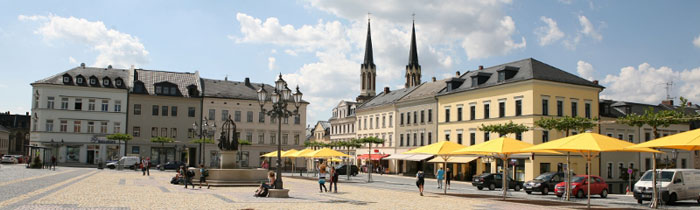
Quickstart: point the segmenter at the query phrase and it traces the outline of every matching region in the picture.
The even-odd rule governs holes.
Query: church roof
[[[371,37],[370,26],[369,20],[368,22],[367,36],[366,43],[365,52],[364,61],[362,65],[364,67],[369,65],[369,67],[374,67],[375,65],[373,61],[373,53]]]
[[[407,67],[409,67],[420,66],[418,60],[416,41],[415,28],[415,23],[414,21],[412,29],[411,42],[409,54],[409,58]]]

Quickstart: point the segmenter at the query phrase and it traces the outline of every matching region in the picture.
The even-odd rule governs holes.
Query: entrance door
[[[195,155],[196,153],[196,148],[189,148],[189,153],[188,153],[189,155],[188,160],[190,164],[191,167],[194,167],[196,163],[196,159],[197,155]]]
[[[87,163],[90,164],[94,164],[94,160],[95,152],[94,150],[88,150],[87,153]]]

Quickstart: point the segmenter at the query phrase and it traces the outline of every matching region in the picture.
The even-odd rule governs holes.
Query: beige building
[[[325,143],[330,143],[331,141],[331,134],[330,136],[331,130],[331,124],[327,121],[318,121],[315,125],[312,132],[313,136],[312,140],[316,142]]]
[[[238,135],[240,139],[248,140],[253,145],[239,147],[241,157],[239,165],[243,167],[259,167],[263,159],[261,155],[277,150],[278,135],[281,135],[282,150],[295,149],[299,150],[304,148],[305,131],[307,102],[303,102],[299,108],[299,116],[294,116],[282,119],[282,133],[278,134],[278,120],[263,113],[257,99],[257,90],[264,84],[258,83],[251,83],[247,77],[244,82],[208,79],[202,79],[204,88],[203,109],[203,117],[207,118],[210,122],[214,121],[217,126],[221,126],[226,118],[230,117],[236,125]],[[219,148],[214,144],[207,144],[205,154],[206,165],[218,165],[218,158]],[[274,86],[264,85],[265,90],[269,93],[273,92]],[[294,102],[290,100],[288,110],[294,111]],[[270,110],[272,106],[269,100],[265,106],[265,110]],[[298,161],[296,167],[304,167],[302,161]],[[221,131],[220,128],[214,138],[219,139]],[[291,162],[285,161],[286,167],[291,167]]]
[[[133,71],[134,85],[129,94],[128,131],[134,138],[127,146],[127,154],[143,157],[149,157],[154,164],[165,163],[169,161],[179,161],[187,163],[191,166],[196,166],[199,162],[199,144],[191,143],[195,137],[193,123],[200,123],[201,97],[202,89],[198,72],[192,73],[168,72],[137,69]],[[158,136],[174,138],[175,142],[166,144],[152,143],[151,139]]]
[[[651,127],[647,125],[640,127],[629,126],[624,124],[616,123],[617,118],[626,116],[633,113],[641,115],[649,108],[656,110],[666,110],[676,108],[669,104],[653,105],[629,102],[606,100],[600,100],[601,111],[600,116],[601,122],[600,133],[612,137],[631,142],[636,144],[655,139],[653,132]],[[625,193],[626,187],[629,185],[628,172],[629,167],[633,169],[632,180],[632,184],[646,171],[652,169],[652,155],[649,153],[625,152],[616,152],[612,153],[600,153],[601,171],[601,176],[609,185],[610,193]],[[691,151],[661,149],[666,153],[657,155],[657,168],[694,168],[696,163],[695,158],[695,153]],[[659,127],[658,132],[661,137],[689,131],[689,124],[674,124],[667,127]],[[677,161],[673,162],[673,156],[675,152]]]
[[[330,141],[333,142],[344,141],[348,141],[356,138],[356,134],[355,129],[356,120],[355,111],[359,103],[346,101],[341,101],[333,110],[332,116],[329,121],[331,129],[330,130]],[[354,155],[354,153],[349,155]]]

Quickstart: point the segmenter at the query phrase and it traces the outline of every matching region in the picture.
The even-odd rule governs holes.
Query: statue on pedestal
[[[219,141],[218,146],[222,151],[234,151],[238,150],[238,137],[236,129],[236,125],[229,115],[227,120],[223,123]]]

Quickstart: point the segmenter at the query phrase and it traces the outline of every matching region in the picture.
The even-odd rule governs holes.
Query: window
[[[484,132],[484,142],[486,142],[490,140],[490,133],[488,132]]]
[[[585,117],[589,119],[591,118],[591,104],[589,103],[585,103]]]
[[[63,79],[63,83],[69,83],[71,80],[72,79],[68,76],[64,76]]]
[[[213,120],[215,120],[215,109],[209,109],[208,118],[208,119]]]
[[[651,140],[651,136],[649,132],[646,132],[645,135],[645,141],[647,141]]]
[[[88,124],[87,129],[87,133],[94,133],[94,123],[93,121],[89,121]]]
[[[489,119],[490,113],[490,104],[486,103],[488,104],[484,104],[484,119]]]
[[[457,134],[457,142],[458,144],[462,144],[462,134],[463,133],[459,132]]]
[[[95,111],[95,99],[89,99],[88,102],[88,111]]]
[[[450,122],[450,109],[451,108],[447,107],[445,109],[445,122]]]
[[[416,124],[417,124],[418,116],[417,115],[417,111],[414,111],[413,114],[413,123]]]
[[[270,138],[271,136],[271,144],[275,145],[277,140],[276,133],[272,132],[274,133],[271,133]]]
[[[102,112],[108,112],[109,102],[108,100],[102,100],[101,109]]]
[[[363,118],[363,124],[362,129],[365,129],[366,131],[367,127],[367,119],[365,118]]]
[[[404,113],[400,113],[400,125],[404,125]]]
[[[427,144],[429,145],[432,144],[432,133],[430,132],[428,132],[428,140]]]
[[[283,122],[284,124],[288,124],[288,117],[284,117],[286,118],[283,118]],[[378,128],[378,125],[377,126]]]
[[[418,142],[417,134],[418,133],[413,133],[413,146],[417,146],[417,140]]]
[[[432,109],[428,109],[428,123],[431,123],[432,121]]]
[[[159,136],[167,137],[168,135],[168,129],[166,128],[161,128],[161,135]]]
[[[572,101],[571,104],[571,113],[572,111],[571,115],[572,117],[576,117],[577,115],[577,103],[576,101]]]
[[[177,95],[177,88],[175,87],[170,87],[170,95]]]
[[[294,118],[294,123],[295,125],[299,125],[300,123],[300,115],[295,115]]]
[[[623,140],[624,140],[624,135],[622,134],[618,134],[618,139]]]
[[[389,128],[392,128],[393,126],[393,115],[390,114],[389,117]]]
[[[424,123],[425,121],[425,110],[421,110],[420,113],[420,123]]]
[[[235,122],[241,122],[241,111],[235,111]]]
[[[545,143],[549,141],[549,132],[547,131],[542,131],[542,143]]]
[[[445,141],[450,141],[450,131],[445,131]]]
[[[505,73],[507,72],[503,71],[499,71],[498,74],[498,82],[502,82],[505,81],[506,74]]]
[[[518,132],[517,134],[516,132],[516,140],[522,140],[522,132]]]
[[[505,106],[505,102],[503,101],[504,102],[499,102],[499,117],[501,118],[505,117],[505,113],[506,109]]]
[[[195,117],[196,110],[195,107],[188,107],[188,117]]]
[[[282,137],[282,143],[283,145],[287,145],[288,143],[288,134],[283,134]]]
[[[557,116],[561,116],[559,117],[563,116],[563,101],[559,100],[557,100]]]
[[[631,144],[632,143],[634,142],[634,135],[630,134],[629,136],[628,134],[628,140]]]
[[[152,127],[151,132],[151,137],[155,137],[158,136],[158,128],[156,127]]]
[[[100,133],[105,134],[107,133],[107,126],[108,122],[101,122],[100,125]]]
[[[683,169],[687,168],[687,161],[684,157],[682,160],[681,158],[681,168],[685,168]]]
[[[81,131],[81,121],[74,121],[74,127],[73,132],[76,133],[80,133]]]
[[[167,106],[163,106],[161,107],[162,109],[161,115],[164,116],[168,116],[169,112],[169,107]]]
[[[258,136],[258,144],[264,144],[265,142],[264,137],[264,133],[260,133]]]
[[[276,118],[271,116],[270,119],[271,124],[275,124],[276,122]]]
[[[79,84],[83,84],[84,80],[82,76],[76,78],[76,82]]]
[[[373,129],[373,121],[370,117],[369,122],[370,122],[370,126],[369,124],[370,129]]]
[[[155,87],[156,89],[156,94],[162,94],[163,90],[162,92],[162,86],[157,86]]]
[[[122,87],[122,80],[120,79],[116,79],[115,81],[115,85],[120,87],[121,85]]]
[[[132,150],[131,153],[134,154],[139,154],[140,152],[140,147],[138,146],[132,146]]]
[[[471,105],[470,108],[470,120],[475,120],[476,114],[476,107],[475,105]]]
[[[75,99],[74,106],[74,110],[82,110],[82,99]]]
[[[195,138],[195,129],[191,128],[188,128],[188,138]]]
[[[259,112],[259,123],[264,123],[265,121],[265,113],[263,112]]]
[[[159,106],[157,105],[153,105],[152,108],[152,115],[154,116],[158,116],[159,114],[158,115],[159,111]]]
[[[299,145],[300,143],[300,136],[299,134],[295,134],[294,139],[294,145]]]
[[[90,78],[89,83],[90,81],[90,85],[97,85],[97,79],[95,78]]]
[[[541,174],[545,173],[550,172],[551,163],[550,165],[550,163],[546,163],[542,162],[541,164],[540,162],[540,174]]]
[[[53,120],[46,120],[45,128],[47,129],[44,129],[48,132],[53,132]]]
[[[516,100],[515,103],[515,116],[521,116],[522,114],[522,100]]]
[[[103,81],[103,86],[110,86],[110,80],[108,78],[104,78]]]
[[[177,138],[177,128],[171,128],[171,134],[172,138]]]
[[[229,115],[228,110],[221,110],[221,121],[225,121],[227,120]],[[213,120],[215,120],[214,118]]]
[[[462,109],[464,109],[460,106],[458,106],[457,109],[457,121],[462,121],[462,112],[463,114]]]
[[[650,170],[651,168],[651,162],[650,158],[645,158],[645,166],[646,170]]]
[[[382,116],[382,128],[386,128],[386,116]]]
[[[60,132],[67,132],[67,120],[61,120],[60,123]]]
[[[470,135],[470,146],[473,145],[477,144],[476,143],[476,134],[475,132],[471,132]]]
[[[400,134],[400,146],[404,146],[404,135],[402,134]]]
[[[253,111],[247,111],[247,117],[246,121],[249,122],[253,122]]]
[[[62,98],[61,101],[61,109],[66,110],[68,109],[68,103],[69,99],[67,98]]]
[[[121,102],[120,100],[116,100],[114,106],[114,111],[117,112],[121,112]]]
[[[547,116],[548,114],[548,99],[542,99],[542,115]]]
[[[133,108],[134,115],[141,115],[141,104],[134,104],[134,110]]]
[[[478,85],[478,77],[473,77],[470,79],[472,79],[471,83],[471,87],[477,87]]]
[[[47,100],[47,109],[54,109],[54,97],[48,97]]]
[[[607,166],[607,178],[610,179],[613,177],[613,163],[608,163]]]

